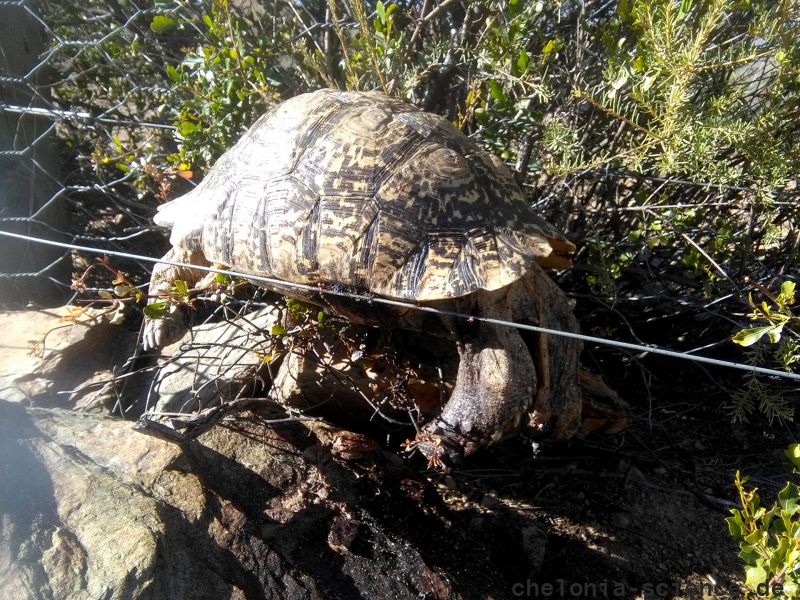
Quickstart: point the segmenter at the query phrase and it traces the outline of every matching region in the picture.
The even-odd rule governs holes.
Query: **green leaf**
[[[767,578],[767,573],[762,567],[758,566],[759,567],[746,567],[746,578],[745,582],[748,587],[755,590],[758,585],[764,583]]]
[[[785,455],[791,463],[795,469],[795,470],[800,471],[800,443],[794,443],[789,446],[785,451]]]
[[[779,492],[778,496],[779,504],[783,510],[793,514],[798,511],[798,504],[800,504],[800,487],[790,482]]]
[[[505,103],[507,99],[505,94],[500,83],[493,79],[489,79],[488,82],[491,97],[499,103],[501,104]]]
[[[175,18],[164,15],[155,15],[150,24],[150,30],[157,34],[169,32],[177,26],[178,22]]]
[[[377,16],[382,24],[386,24],[386,10],[384,4],[379,0],[377,1],[376,8]]]
[[[754,565],[759,557],[758,553],[751,545],[742,544],[741,550],[738,555],[741,560],[746,564]]]
[[[786,281],[782,283],[781,288],[780,295],[786,304],[792,304],[794,301],[794,297],[796,285],[793,281]]]
[[[473,112],[475,118],[478,123],[483,124],[488,123],[490,119],[489,114],[486,108],[482,107],[476,107]]]
[[[786,559],[786,564],[790,566],[790,570],[795,570],[800,576],[800,550],[796,547],[791,549],[787,552]],[[796,539],[793,535],[792,539]]]
[[[179,123],[178,128],[180,135],[185,137],[198,130],[200,126],[193,122],[188,120],[184,120]]]
[[[558,50],[558,45],[555,39],[551,39],[545,44],[542,50],[542,61],[543,63],[547,61],[550,55]]]
[[[733,513],[733,516],[726,518],[725,521],[727,522],[730,535],[735,538],[741,538],[744,531],[744,527],[741,514],[738,510],[733,509],[731,512]]]
[[[166,65],[166,72],[169,79],[174,83],[178,83],[181,77],[179,71],[175,67],[171,65]]]
[[[766,532],[757,529],[744,537],[744,541],[751,545],[755,545],[762,541],[765,536],[766,536]]]
[[[617,11],[617,15],[623,20],[627,20],[630,18],[631,10],[631,0],[620,0],[618,4]]]
[[[787,554],[790,542],[786,537],[781,537],[778,543],[778,547],[771,547],[771,555],[769,559],[769,569],[773,572],[779,572],[786,563]]]
[[[187,282],[183,280],[178,279],[174,281],[174,288],[173,288],[178,295],[185,296],[189,294],[189,288]]]
[[[774,344],[779,342],[781,337],[783,326],[785,322],[781,322],[772,327],[768,332],[769,341]]]
[[[681,0],[680,7],[676,17],[677,22],[680,23],[683,21],[691,9],[693,4],[693,0]]]
[[[733,336],[732,341],[735,343],[745,347],[751,346],[759,340],[771,330],[775,326],[771,325],[745,329]]]
[[[277,324],[276,324],[272,326],[271,330],[271,334],[274,335],[284,335],[287,333],[285,329],[281,325]]]
[[[156,301],[158,302],[153,302],[145,306],[143,312],[146,317],[152,319],[156,319],[164,317],[167,314],[168,310],[169,303],[165,301]]]
[[[521,50],[519,56],[517,60],[517,65],[520,71],[524,72],[528,66],[529,60],[529,55],[525,50]]]

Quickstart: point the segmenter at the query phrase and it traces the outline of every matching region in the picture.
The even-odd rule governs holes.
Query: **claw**
[[[169,314],[159,318],[153,318],[145,317],[142,338],[142,346],[145,351],[156,350],[175,342],[179,340],[185,333],[187,328],[185,323],[184,312],[179,306],[171,306]]]
[[[447,431],[438,427],[431,431],[429,425],[426,429],[418,433],[414,439],[406,441],[403,445],[404,449],[410,452],[416,450],[420,451],[428,460],[427,468],[449,472],[453,466],[457,466],[463,462],[465,455],[470,454],[478,447],[484,444],[477,444],[466,436]]]

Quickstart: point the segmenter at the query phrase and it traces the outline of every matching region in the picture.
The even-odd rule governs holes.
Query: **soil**
[[[533,460],[531,445],[519,437],[477,455],[464,470],[456,472],[439,486],[454,488],[443,491],[451,506],[473,501],[486,506],[504,505],[541,516],[547,524],[547,541],[539,571],[510,585],[509,597],[554,598],[743,598],[743,568],[735,541],[728,534],[724,519],[738,499],[732,482],[737,469],[750,476],[751,485],[758,486],[763,500],[769,503],[791,475],[781,450],[797,438],[791,428],[758,423],[735,427],[721,411],[720,379],[689,364],[641,364],[637,366],[651,375],[647,384],[619,390],[635,413],[628,430],[613,436],[596,435],[562,445],[542,446]],[[644,359],[645,363],[664,363],[661,359]],[[652,368],[661,366],[660,377]]]

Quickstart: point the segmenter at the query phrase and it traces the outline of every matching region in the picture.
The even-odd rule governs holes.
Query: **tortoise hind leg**
[[[168,313],[159,318],[150,318],[146,316],[144,320],[142,345],[145,350],[157,349],[174,342],[181,338],[186,330],[185,316],[183,311],[178,305],[170,304]],[[149,289],[149,304],[166,300],[174,294],[175,281],[182,280],[191,288],[205,275],[205,271],[163,263],[156,263],[153,269]],[[164,256],[162,260],[205,266],[209,264],[201,251],[183,251],[173,248]]]

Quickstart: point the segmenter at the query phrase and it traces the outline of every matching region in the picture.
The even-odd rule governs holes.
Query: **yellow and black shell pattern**
[[[559,255],[575,248],[532,211],[509,171],[497,158],[485,152],[443,118],[381,94],[322,90],[289,99],[260,118],[233,148],[223,155],[195,191],[163,206],[158,223],[173,226],[173,244],[200,247],[208,261],[227,265],[238,271],[305,284],[337,284],[393,298],[422,301],[459,297],[480,290],[500,289],[523,276],[534,260],[563,267]],[[202,224],[182,228],[179,221],[202,217]]]

